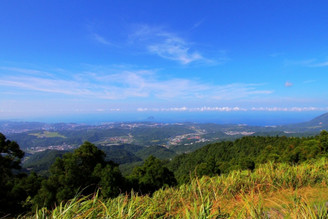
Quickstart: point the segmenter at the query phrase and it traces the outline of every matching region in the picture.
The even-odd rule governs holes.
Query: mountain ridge
[[[328,113],[324,113],[306,122],[291,124],[283,126],[280,127],[285,128],[289,130],[289,131],[304,132],[316,132],[320,131],[324,129],[328,129]]]

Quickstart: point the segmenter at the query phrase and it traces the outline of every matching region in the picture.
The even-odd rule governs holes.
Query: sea
[[[193,112],[186,111],[182,112],[121,112],[99,113],[63,115],[44,116],[42,117],[17,118],[16,120],[52,123],[80,123],[93,125],[97,125],[110,122],[149,122],[172,123],[183,123],[187,122],[198,123],[236,124],[244,124],[256,126],[270,126],[290,124],[305,122],[310,120],[327,112],[322,111],[291,112],[267,112],[257,111],[235,112]]]

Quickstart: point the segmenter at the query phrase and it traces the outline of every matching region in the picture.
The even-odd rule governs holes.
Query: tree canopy
[[[17,200],[16,193],[11,192],[15,186],[16,177],[14,175],[14,171],[18,171],[21,167],[21,160],[24,155],[24,151],[20,150],[19,146],[15,141],[11,141],[7,139],[1,132],[0,135],[0,216],[6,212],[11,212],[10,213],[14,212],[18,205],[17,202],[22,200]]]
[[[132,179],[137,181],[138,189],[140,192],[145,193],[152,193],[158,189],[164,186],[173,186],[177,183],[173,173],[168,168],[163,165],[162,161],[157,158],[153,156],[149,156],[145,161],[143,165],[134,169],[132,175]]]
[[[80,147],[73,152],[65,154],[62,158],[57,158],[55,162],[51,167],[50,171],[50,175],[48,179],[42,182],[42,186],[38,194],[35,198],[35,203],[36,203],[42,206],[51,206],[56,203],[73,198],[76,194],[87,195],[94,193],[100,186],[102,192],[107,196],[111,196],[119,194],[123,189],[124,185],[122,176],[117,168],[116,164],[112,162],[106,162],[104,152],[100,150],[94,145],[89,142],[85,142]]]
[[[258,164],[265,163],[269,161],[278,162],[285,162],[293,164],[297,164],[318,157],[327,156],[328,148],[328,131],[322,131],[319,135],[311,137],[301,137],[269,136],[251,136],[243,137],[234,141],[228,141],[215,143],[207,145],[191,153],[177,156],[168,164],[169,169],[174,172],[179,183],[185,183],[189,181],[191,176],[195,176],[200,177],[204,175],[212,176],[216,174],[227,173],[232,170],[241,169],[248,169],[253,170]]]

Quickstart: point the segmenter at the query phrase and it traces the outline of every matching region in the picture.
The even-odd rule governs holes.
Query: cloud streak
[[[13,67],[0,66],[0,70],[13,73],[16,74],[18,73],[26,75],[31,75],[44,76],[51,77],[52,75],[51,73],[44,71],[43,71],[32,69],[21,68]]]
[[[185,78],[176,78],[164,79],[160,78],[156,71],[148,70],[123,70],[113,73],[114,70],[109,70],[101,73],[89,71],[77,74],[72,74],[66,79],[60,78],[54,78],[54,76],[44,77],[33,75],[22,75],[18,72],[12,76],[5,74],[0,77],[0,85],[3,87],[9,87],[15,89],[19,89],[23,91],[32,91],[41,93],[58,94],[71,97],[78,96],[88,98],[116,100],[120,100],[132,98],[136,98],[148,100],[191,100],[195,99],[202,100],[233,100],[247,97],[268,95],[274,92],[260,88],[264,85],[258,84],[235,84],[219,85],[207,83],[203,83],[199,81]]]
[[[326,60],[327,61],[318,62],[318,60],[316,59],[306,59],[308,60],[293,61],[287,60],[289,61],[285,61],[285,64],[290,65],[297,65],[309,67],[324,67],[328,66],[328,61]]]
[[[215,90],[215,94],[212,98],[219,100],[228,100],[239,99],[252,96],[261,95],[268,95],[273,93],[275,91],[269,90],[262,90],[257,88],[263,86],[262,84],[250,84],[238,83],[234,83],[232,84],[217,86],[213,89]]]
[[[176,61],[184,65],[196,62],[213,62],[206,58],[200,53],[192,48],[192,43],[188,42],[175,34],[164,30],[160,28],[154,28],[144,25],[138,28],[130,37],[131,41],[135,43],[143,45],[149,53],[154,54],[162,58],[170,60]]]
[[[293,85],[294,84],[288,81],[285,82],[285,87],[292,87]]]
[[[96,33],[93,33],[92,36],[93,39],[99,43],[110,46],[114,45],[102,36]]]
[[[269,112],[299,112],[320,111],[327,111],[328,107],[253,107],[249,108],[239,107],[238,106],[232,107],[225,106],[217,107],[219,106],[213,107],[206,106],[200,107],[188,107],[184,106],[182,107],[158,108],[137,108],[138,113],[139,112],[192,112],[248,112],[253,111],[258,112],[256,111]]]
[[[323,67],[328,66],[328,61],[324,61],[326,62],[315,63],[309,66],[314,67]]]
[[[137,111],[140,112],[152,111],[155,112],[194,112],[198,112],[215,111],[222,112],[241,111],[247,111],[247,109],[238,107],[209,107],[205,106],[201,107],[188,107],[182,106],[184,107],[179,107],[161,108],[137,108]]]

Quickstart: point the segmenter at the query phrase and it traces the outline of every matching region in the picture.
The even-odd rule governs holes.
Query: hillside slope
[[[174,172],[176,178],[180,184],[188,182],[191,176],[196,174],[198,176],[207,175],[211,176],[222,173],[226,173],[233,170],[242,169],[254,169],[255,166],[270,161],[292,163],[297,163],[318,157],[327,156],[324,142],[328,135],[322,132],[323,135],[305,138],[278,136],[273,137],[269,136],[265,137],[259,136],[249,136],[238,139],[234,141],[220,142],[207,145],[189,154],[184,154],[174,157],[168,165],[169,169]]]
[[[69,151],[49,150],[44,150],[46,151],[39,152],[29,156],[26,159],[23,163],[23,168],[37,172],[42,175],[46,175],[51,165],[55,162],[56,158],[61,158],[64,154],[68,152]]]
[[[328,128],[328,113],[325,113],[307,122],[300,123],[288,125],[283,126],[277,129],[282,129],[293,132],[308,132],[313,133],[318,132],[325,129],[327,130]]]
[[[152,196],[140,196],[134,193],[130,195],[121,195],[113,199],[101,199],[97,195],[80,199],[75,198],[51,211],[43,208],[29,215],[25,215],[26,218],[120,218],[328,218],[328,209],[326,203],[328,199],[328,190],[327,186],[328,180],[328,161],[326,157],[296,166],[291,166],[287,164],[279,164],[269,163],[261,166],[253,171],[233,171],[227,174],[210,178],[206,177],[192,180],[190,184],[186,184],[176,188],[168,188],[156,191]]]

